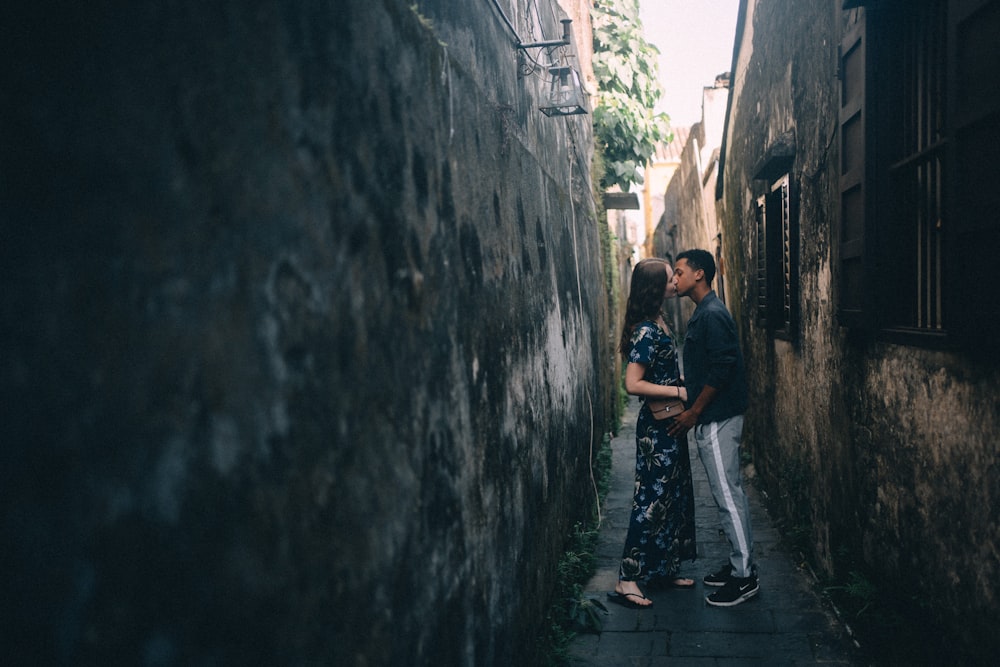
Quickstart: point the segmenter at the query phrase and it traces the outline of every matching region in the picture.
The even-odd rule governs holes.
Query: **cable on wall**
[[[492,3],[499,14],[515,38],[517,44],[521,44],[522,41],[513,25],[499,4],[498,0],[492,0]]]

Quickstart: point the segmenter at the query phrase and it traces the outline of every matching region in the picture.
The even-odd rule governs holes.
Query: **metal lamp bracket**
[[[563,26],[563,34],[561,40],[553,40],[525,43],[518,43],[515,48],[523,49],[553,47],[566,46],[570,44],[572,39],[571,28],[572,19],[560,19]]]

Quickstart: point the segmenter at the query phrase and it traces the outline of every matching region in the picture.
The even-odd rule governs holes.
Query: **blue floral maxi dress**
[[[644,400],[636,424],[636,465],[635,492],[619,575],[620,580],[666,583],[676,577],[681,561],[696,559],[693,486],[687,438],[675,439],[666,433],[673,419],[655,420]],[[632,335],[627,361],[646,365],[645,379],[659,385],[679,384],[679,370],[676,353],[670,336],[651,320],[638,323]]]

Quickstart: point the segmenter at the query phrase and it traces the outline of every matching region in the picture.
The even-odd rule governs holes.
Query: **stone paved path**
[[[605,594],[614,588],[632,499],[637,399],[631,398],[623,420],[623,429],[612,441],[612,482],[605,504],[597,551],[598,571],[584,589],[586,595],[606,603],[608,611],[601,634],[579,634],[570,646],[571,666],[621,667],[774,665],[856,665],[852,644],[843,627],[814,590],[811,578],[781,546],[780,536],[752,485],[748,485],[761,592],[753,599],[733,608],[715,608],[706,604],[703,597],[713,590],[702,585],[701,577],[727,560],[730,546],[719,530],[717,511],[697,452],[691,451],[696,500],[696,523],[699,560],[684,564],[681,573],[698,581],[694,590],[655,591],[647,593],[654,603],[651,609],[632,610],[607,602]]]

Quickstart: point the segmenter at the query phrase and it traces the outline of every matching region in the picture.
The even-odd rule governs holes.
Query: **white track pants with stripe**
[[[731,545],[730,562],[734,570],[733,576],[743,578],[751,574],[753,563],[753,544],[748,501],[741,482],[740,456],[739,452],[744,420],[742,414],[728,419],[697,426],[692,430],[700,458],[705,467],[712,492],[718,507],[722,528]]]

